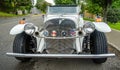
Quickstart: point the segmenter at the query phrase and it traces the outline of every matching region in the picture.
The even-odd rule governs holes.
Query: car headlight
[[[95,29],[95,25],[91,22],[87,22],[89,23],[85,23],[83,27],[84,31],[87,33],[92,33]]]
[[[35,26],[32,24],[26,24],[24,28],[25,33],[30,35],[34,33],[35,31]]]

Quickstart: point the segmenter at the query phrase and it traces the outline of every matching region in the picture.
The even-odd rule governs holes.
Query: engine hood
[[[45,25],[46,28],[49,27],[51,28],[52,26],[55,27],[60,26],[65,27],[76,28],[76,25],[74,21],[70,19],[66,18],[54,18],[47,20],[45,23],[46,27]]]
[[[67,19],[71,20],[75,23],[78,23],[79,18],[78,20],[79,16],[77,15],[46,15],[44,18],[44,22],[46,22],[50,20],[57,19],[63,19],[61,20]]]

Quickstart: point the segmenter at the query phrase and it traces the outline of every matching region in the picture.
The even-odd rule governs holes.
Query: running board
[[[25,58],[31,57],[35,57],[48,58],[101,58],[114,57],[116,55],[111,53],[109,54],[28,54],[14,53],[5,53],[9,56],[20,57],[27,57]]]

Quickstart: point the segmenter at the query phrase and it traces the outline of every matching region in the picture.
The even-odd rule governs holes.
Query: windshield
[[[77,7],[49,7],[48,10],[48,14],[72,14],[73,12],[73,14],[77,13]]]

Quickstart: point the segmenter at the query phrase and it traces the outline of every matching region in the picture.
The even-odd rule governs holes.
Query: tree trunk
[[[107,23],[107,9],[106,7],[103,11],[103,21]]]
[[[111,4],[109,3],[108,2],[105,8],[104,6],[103,13],[103,21],[107,23],[107,17],[108,9],[110,8]]]

